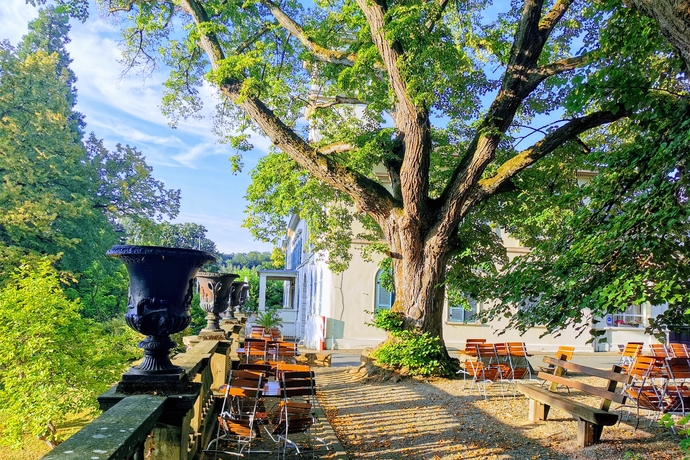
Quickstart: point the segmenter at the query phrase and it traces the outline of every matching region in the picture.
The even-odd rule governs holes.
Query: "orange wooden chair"
[[[267,343],[264,339],[258,338],[253,338],[245,338],[244,347],[245,363],[249,363],[256,360],[263,361],[267,361]]]
[[[507,342],[509,364],[511,371],[510,380],[514,382],[516,380],[523,379],[526,375],[530,381],[532,379],[532,369],[528,359],[528,353],[524,342]]]
[[[306,437],[306,444],[313,454],[316,441],[322,443],[328,451],[327,443],[313,434],[312,427],[317,421],[315,410],[316,403],[315,392],[316,385],[314,371],[291,371],[283,370],[280,378],[281,400],[273,422],[273,429],[267,432],[271,438],[278,443],[278,458],[286,458],[287,450],[292,447],[301,456],[300,444],[295,435],[304,433]]]
[[[658,343],[660,344],[650,344],[649,346],[652,356],[660,358],[667,358],[671,355],[670,354],[668,347],[664,344],[662,343]]]
[[[628,374],[631,378],[630,383],[624,387],[624,392],[629,398],[635,402],[635,406],[637,410],[637,422],[635,428],[636,430],[639,423],[640,411],[642,409],[650,412],[656,416],[650,421],[650,425],[662,413],[669,407],[669,402],[665,396],[665,390],[664,385],[656,384],[655,380],[665,377],[657,365],[657,360],[653,357],[649,357],[638,355],[628,369]]]
[[[224,395],[224,399],[218,419],[218,426],[215,439],[210,442],[204,452],[209,453],[228,453],[218,444],[225,443],[234,444],[236,453],[231,454],[244,457],[244,452],[250,453],[252,442],[257,438],[259,431],[257,413],[262,393],[264,379],[261,373],[237,370],[232,370],[229,375],[227,384],[221,385],[220,390]]]
[[[689,359],[690,357],[690,353],[686,345],[682,343],[671,343],[667,345],[671,353],[672,357],[676,358],[680,358]]]

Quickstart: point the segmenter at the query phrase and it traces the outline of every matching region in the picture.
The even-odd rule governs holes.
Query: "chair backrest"
[[[497,342],[498,343],[494,343],[495,350],[498,357],[506,357],[508,354],[508,347],[507,343],[503,343]]]
[[[678,358],[690,358],[690,354],[686,345],[682,343],[670,343],[669,348],[673,357]]]
[[[571,361],[575,351],[574,347],[570,346],[559,346],[559,347],[556,352],[555,357],[558,359],[562,359],[566,361]]]
[[[651,344],[649,345],[651,353],[651,354],[656,357],[667,357],[669,356],[669,352],[665,344]]]
[[[271,328],[269,332],[270,336],[273,340],[279,340],[282,338],[282,334],[279,328]]]
[[[310,368],[309,365],[298,364],[294,364],[282,362],[278,362],[276,366],[276,380],[281,382],[283,373],[288,372],[309,372]]]
[[[315,396],[315,379],[313,371],[283,371],[281,375],[280,385],[283,398],[288,399],[300,396],[305,396],[309,398]]]
[[[293,357],[297,356],[298,352],[298,348],[297,343],[291,342],[286,342],[280,341],[282,342],[277,342],[277,356],[282,357]]]
[[[489,363],[497,361],[498,357],[496,349],[495,344],[491,343],[478,343],[474,346],[476,346],[478,359],[483,360],[489,360]]]
[[[267,347],[267,343],[265,340],[257,338],[249,338],[245,338],[244,347],[244,351],[246,358],[247,364],[252,357],[260,356],[264,360],[266,359]]]
[[[253,372],[257,372],[263,374],[264,378],[272,373],[272,369],[271,365],[267,364],[245,363],[240,363],[238,366],[238,370]]]
[[[526,347],[524,342],[509,342],[506,343],[509,356],[514,357],[527,357],[527,352]]]
[[[239,398],[256,398],[260,397],[263,386],[264,377],[262,373],[243,370],[231,370],[227,384],[221,385],[220,390],[225,396],[227,400],[228,397]]]
[[[622,353],[621,353],[623,357],[629,357],[634,359],[642,350],[643,344],[638,342],[628,342],[625,347]]]
[[[476,356],[477,351],[476,350],[476,344],[481,343],[485,343],[487,339],[466,339],[464,351],[466,355],[472,356]]]
[[[633,377],[632,383],[643,381],[652,373],[656,364],[655,358],[638,355],[628,369],[628,375]]]

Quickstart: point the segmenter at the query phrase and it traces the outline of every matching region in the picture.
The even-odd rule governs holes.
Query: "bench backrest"
[[[544,362],[557,368],[561,368],[569,371],[603,379],[608,381],[606,387],[599,387],[570,379],[563,376],[558,372],[552,374],[544,372],[540,372],[537,377],[554,383],[550,391],[554,391],[558,384],[565,385],[570,388],[574,388],[595,396],[602,397],[602,402],[601,409],[608,410],[612,401],[621,404],[625,403],[626,396],[620,393],[616,393],[616,389],[619,383],[627,384],[630,380],[630,376],[625,374],[620,373],[622,369],[620,366],[614,365],[612,370],[608,371],[589,367],[563,360],[556,359],[549,357],[544,357]]]

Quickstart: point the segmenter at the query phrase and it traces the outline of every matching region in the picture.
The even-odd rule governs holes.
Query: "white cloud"
[[[18,43],[22,36],[26,34],[28,30],[27,26],[29,21],[38,15],[38,9],[26,4],[25,0],[3,0],[2,8],[0,8],[0,32],[0,39],[8,39],[14,46]]]

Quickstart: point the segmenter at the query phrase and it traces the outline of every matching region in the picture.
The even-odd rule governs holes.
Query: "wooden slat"
[[[628,383],[631,378],[627,375],[612,371],[608,371],[589,367],[557,359],[551,357],[545,356],[542,362],[549,364],[565,368],[569,371],[587,374],[587,375],[615,381],[623,383]]]
[[[573,415],[577,418],[598,425],[611,426],[616,424],[618,420],[618,414],[591,407],[537,386],[518,383],[517,386],[518,391],[535,400],[547,405],[561,409]]]
[[[603,388],[597,387],[581,382],[580,382],[552,374],[543,372],[538,372],[538,378],[552,382],[583,391],[594,396],[600,397],[604,399],[613,401],[620,404],[624,404],[626,397],[623,395],[614,393]]]

